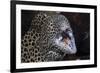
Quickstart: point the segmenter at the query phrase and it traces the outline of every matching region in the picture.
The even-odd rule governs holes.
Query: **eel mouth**
[[[54,40],[56,45],[61,48],[59,49],[66,54],[72,54],[76,53],[76,49],[74,37],[72,33],[72,31],[68,30],[63,31],[60,35],[60,32],[58,37],[57,35],[57,39],[56,37],[55,40]]]
[[[63,38],[63,40],[66,47],[68,44],[69,38]]]

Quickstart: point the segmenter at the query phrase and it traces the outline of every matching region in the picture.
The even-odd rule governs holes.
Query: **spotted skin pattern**
[[[35,62],[39,62],[54,61],[58,61],[62,60],[66,53],[67,54],[76,53],[76,48],[74,38],[72,32],[72,30],[68,21],[67,18],[66,18],[62,15],[58,13],[54,12],[40,12],[42,11],[39,12],[33,17],[31,25],[29,29],[22,38],[21,41],[21,61],[22,63]],[[75,48],[71,50],[70,48]],[[67,36],[68,35],[70,36]]]

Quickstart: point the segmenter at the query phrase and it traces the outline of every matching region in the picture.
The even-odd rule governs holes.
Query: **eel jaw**
[[[66,37],[64,38],[61,36],[59,38],[55,38],[55,43],[57,46],[62,47],[60,49],[62,52],[64,52],[65,54],[75,54],[77,52],[75,43],[74,38],[71,36],[69,34],[70,38]],[[70,39],[71,38],[71,39]]]

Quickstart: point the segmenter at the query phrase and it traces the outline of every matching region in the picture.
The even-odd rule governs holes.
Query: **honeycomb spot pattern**
[[[51,12],[52,13],[48,12],[40,12],[42,11],[39,12],[33,17],[31,25],[29,29],[21,40],[21,60],[22,64],[24,61],[24,63],[33,62],[38,62],[53,61],[62,60],[63,56],[64,58],[65,53],[62,52],[62,50],[63,48],[59,46],[56,45],[54,41],[55,37],[59,34],[61,34],[61,32],[63,32],[60,27],[62,26],[60,25],[64,23],[63,22],[66,24],[67,28],[71,30],[71,28],[68,22],[67,18],[64,17],[64,16],[54,12],[55,13]]]

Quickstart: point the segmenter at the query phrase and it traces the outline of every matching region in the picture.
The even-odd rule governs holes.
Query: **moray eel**
[[[22,42],[21,45],[21,62],[36,62],[53,61],[61,61],[66,54],[75,54],[77,51],[75,43],[75,38],[74,40],[73,32],[70,26],[70,24],[67,18],[59,13],[55,12],[49,12],[43,11],[39,11],[33,18],[31,24],[31,25],[28,31],[26,32],[21,41]]]

